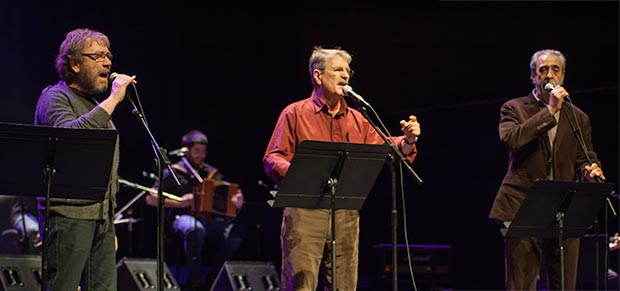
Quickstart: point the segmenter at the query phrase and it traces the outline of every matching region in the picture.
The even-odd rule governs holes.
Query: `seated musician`
[[[207,211],[200,206],[206,203],[200,189],[209,182],[218,181],[223,181],[223,175],[218,169],[205,162],[208,140],[205,134],[197,130],[191,130],[181,138],[182,146],[187,149],[180,161],[171,166],[182,186],[178,187],[167,169],[164,170],[162,191],[182,197],[180,201],[164,198],[164,207],[168,209],[166,223],[172,226],[173,231],[183,236],[184,241],[188,279],[186,290],[202,290],[210,287],[225,261],[231,257],[239,247],[241,243],[241,238],[230,236],[234,216],[226,215],[227,211],[214,209]],[[238,211],[243,204],[244,198],[242,193],[238,188],[231,194],[229,204]],[[202,282],[201,268],[203,259],[203,249],[207,255],[205,260],[207,269],[206,282]],[[151,194],[146,197],[146,204],[157,207],[157,194]],[[157,189],[157,181],[152,188]]]

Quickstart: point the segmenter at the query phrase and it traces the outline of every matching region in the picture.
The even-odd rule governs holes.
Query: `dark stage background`
[[[528,67],[530,55],[538,49],[555,48],[567,55],[567,75],[565,84],[575,103],[591,116],[594,143],[609,182],[618,183],[618,69],[618,2],[419,2],[415,4],[387,1],[300,2],[295,4],[244,3],[235,1],[220,4],[177,1],[158,4],[151,1],[11,1],[0,8],[0,86],[3,90],[0,122],[32,123],[36,100],[44,87],[59,81],[52,63],[65,33],[80,26],[99,29],[110,37],[114,58],[113,71],[137,75],[139,95],[152,131],[160,145],[170,150],[178,148],[181,135],[193,128],[206,132],[210,140],[207,162],[221,169],[227,180],[240,183],[248,200],[239,229],[246,240],[236,259],[271,261],[279,265],[279,210],[265,206],[269,191],[257,182],[270,183],[263,171],[261,159],[276,120],[285,104],[307,97],[312,91],[306,64],[313,45],[340,46],[354,55],[351,86],[372,104],[392,133],[399,133],[398,121],[413,113],[419,117],[423,131],[413,168],[425,182],[420,186],[405,174],[405,202],[399,200],[399,243],[405,243],[405,230],[411,244],[452,245],[453,288],[460,289],[503,289],[503,245],[501,236],[486,218],[497,188],[505,172],[507,154],[497,135],[499,108],[509,98],[526,95],[532,90]],[[362,210],[360,253],[360,284],[377,275],[374,244],[390,243],[391,177],[386,165]],[[146,186],[153,182],[141,174],[153,171],[153,154],[145,130],[132,114],[129,102],[119,105],[113,118],[121,137],[121,176]],[[126,223],[117,227],[120,243],[119,256],[155,257],[155,231],[154,208],[146,208],[142,198],[132,208],[133,216],[140,219],[129,237]],[[123,188],[118,200],[122,206],[137,194],[136,190]],[[609,233],[618,231],[618,217],[608,217]],[[404,228],[402,206],[406,206],[407,224]],[[612,256],[611,264],[617,264],[617,257]]]

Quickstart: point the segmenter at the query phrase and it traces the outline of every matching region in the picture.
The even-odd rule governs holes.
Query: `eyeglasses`
[[[113,60],[113,55],[110,53],[98,52],[96,53],[82,53],[82,55],[87,57],[91,59],[96,62],[102,62],[104,61],[106,57],[111,61]]]
[[[354,73],[355,72],[351,69],[350,68],[346,69],[342,67],[335,67],[332,69],[328,71],[332,72],[334,74],[340,75],[346,72],[348,73],[349,77],[352,77]]]

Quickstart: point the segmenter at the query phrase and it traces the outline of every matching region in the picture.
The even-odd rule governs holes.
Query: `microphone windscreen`
[[[343,94],[348,96],[352,96],[353,94],[352,95],[353,90],[351,86],[347,85],[343,87]]]
[[[548,91],[552,91],[555,87],[556,86],[551,83],[547,83],[546,85],[545,83],[544,90]]]

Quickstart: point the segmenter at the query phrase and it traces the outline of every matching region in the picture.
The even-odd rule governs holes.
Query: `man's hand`
[[[194,203],[194,195],[191,193],[187,193],[182,196],[181,195],[181,200],[179,203],[179,208],[191,207]]]
[[[595,163],[593,163],[593,164],[589,166],[585,166],[585,169],[584,176],[588,181],[593,182],[595,181],[595,177],[597,176],[604,180],[605,180],[604,173],[603,175],[603,170]]]
[[[405,136],[406,141],[410,144],[414,143],[416,141],[417,137],[421,135],[421,128],[416,116],[412,115],[410,115],[408,121],[402,120],[400,121],[401,129]]]

